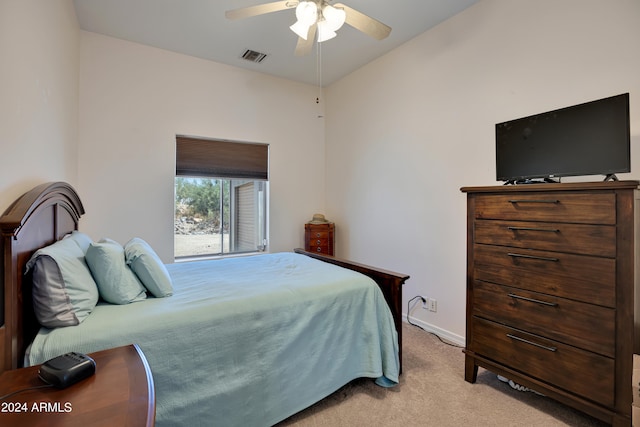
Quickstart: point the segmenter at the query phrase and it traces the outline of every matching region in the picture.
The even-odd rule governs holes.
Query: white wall
[[[133,236],[142,237],[154,247],[165,262],[173,262],[173,223],[175,160],[175,138],[177,134],[270,144],[270,251],[288,251],[303,244],[304,224],[314,212],[324,210],[324,120],[318,118],[317,88],[249,71],[87,32],[81,32],[79,143],[79,191],[87,212],[82,221],[82,229],[95,239],[107,236],[124,243]]]
[[[74,184],[76,179],[78,90],[78,65],[79,29],[72,0],[1,0],[0,5],[0,156],[2,163],[0,170],[0,213],[4,211],[13,200],[36,185],[50,181],[66,181]]]
[[[438,299],[438,313],[417,309],[411,313],[415,320],[460,342],[465,334],[466,239],[465,196],[459,190],[461,186],[498,185],[495,179],[494,123],[626,92],[631,92],[632,174],[619,174],[620,179],[640,179],[640,2],[636,0],[535,0],[485,0],[329,87],[326,92],[327,215],[336,221],[337,255],[412,275],[404,289],[404,301],[418,294]]]
[[[172,259],[174,136],[180,134],[271,143],[271,251],[288,250],[303,243],[302,225],[317,210],[336,222],[338,255],[412,275],[404,289],[405,301],[417,293],[438,299],[437,314],[419,310],[412,313],[420,321],[459,340],[464,334],[465,268],[465,198],[459,187],[495,184],[493,125],[501,121],[624,92],[631,92],[632,173],[620,178],[640,179],[640,48],[640,2],[636,0],[485,0],[328,88],[326,119],[326,153],[324,122],[316,117],[316,88],[78,30],[72,0],[2,0],[0,4],[0,142],[4,161],[0,173],[0,211],[20,194],[43,181],[62,180],[70,182],[79,190],[87,211],[81,227],[96,239],[106,235],[123,242],[135,234],[149,240],[166,262]]]

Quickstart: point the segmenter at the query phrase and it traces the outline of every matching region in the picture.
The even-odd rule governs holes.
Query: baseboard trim
[[[410,323],[417,325],[425,330],[434,334],[438,336],[443,340],[459,346],[464,347],[465,345],[465,337],[455,334],[431,324],[428,323],[416,318],[412,317]],[[403,313],[402,319],[404,323],[409,323],[406,314]]]

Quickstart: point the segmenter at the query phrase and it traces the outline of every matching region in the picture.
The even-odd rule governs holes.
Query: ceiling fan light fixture
[[[301,1],[296,8],[296,14],[297,22],[290,26],[291,30],[300,37],[307,41],[307,38],[310,26],[317,22],[318,16],[318,8],[315,2],[311,1]]]
[[[338,3],[333,6],[329,4],[334,0],[293,0],[275,1],[226,11],[225,16],[229,19],[234,20],[272,13],[291,9],[295,7],[297,21],[289,27],[298,37],[295,51],[296,55],[304,55],[310,52],[317,34],[319,43],[328,40],[336,36],[336,32],[346,23],[357,30],[377,40],[382,40],[389,36],[391,27],[344,4]]]
[[[317,25],[318,31],[318,37],[317,41],[320,43],[336,37],[337,33],[332,29],[329,23],[325,20],[320,20]]]
[[[332,6],[327,3],[322,9],[322,16],[324,17],[324,21],[330,30],[335,32],[342,27],[345,22],[346,18],[346,13],[344,9],[340,9]]]
[[[297,21],[297,22],[290,26],[290,29],[297,35],[305,40],[307,40],[309,30],[310,26],[305,24],[300,21]]]

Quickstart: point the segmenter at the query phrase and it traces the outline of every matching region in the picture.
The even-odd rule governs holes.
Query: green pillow
[[[146,290],[137,277],[125,262],[124,248],[118,243],[109,239],[102,239],[98,242],[91,243],[84,257],[97,284],[98,290],[100,295],[104,301],[114,304],[125,304],[146,299]]]
[[[65,239],[69,238],[76,242],[85,255],[92,241],[90,237],[84,233],[75,230],[68,234],[64,237]]]
[[[125,244],[124,249],[126,262],[131,268],[149,292],[156,297],[164,297],[173,295],[172,280],[164,264],[156,253],[147,242],[140,238],[134,238]]]
[[[65,238],[35,252],[26,265],[26,271],[32,270],[33,283],[32,296],[35,315],[41,325],[50,328],[76,325],[83,321],[91,312],[96,305],[99,297],[97,286],[85,261],[83,251],[73,239]]]

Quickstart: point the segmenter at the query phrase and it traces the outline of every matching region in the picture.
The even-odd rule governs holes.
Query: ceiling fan
[[[317,42],[323,42],[336,36],[336,31],[345,23],[378,40],[386,38],[391,33],[391,28],[379,21],[341,3],[331,5],[329,0],[314,0],[308,1],[284,0],[226,11],[225,16],[229,19],[234,20],[246,18],[289,9],[295,8],[297,21],[289,28],[299,36],[295,51],[296,55],[304,55],[310,52],[317,34]]]

